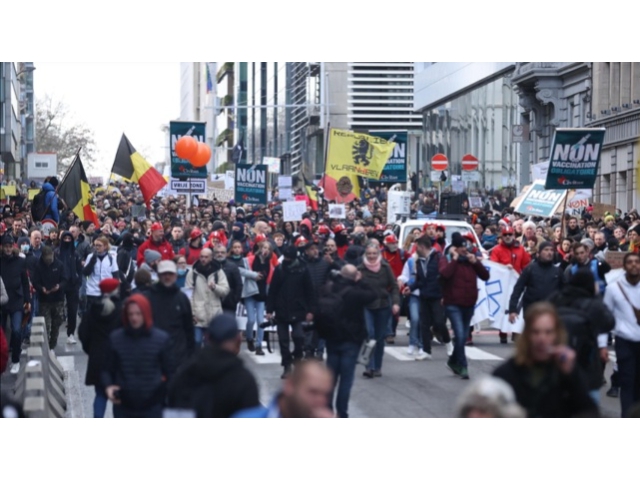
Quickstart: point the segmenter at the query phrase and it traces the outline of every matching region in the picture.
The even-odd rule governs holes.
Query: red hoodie
[[[144,319],[144,329],[148,331],[153,327],[152,311],[151,306],[148,300],[144,295],[140,294],[134,294],[127,298],[124,304],[123,313],[123,326],[128,327],[129,325],[129,321],[127,313],[128,306],[134,302],[139,307],[142,312]]]

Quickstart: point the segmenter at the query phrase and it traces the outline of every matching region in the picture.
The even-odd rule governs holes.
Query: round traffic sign
[[[462,169],[466,171],[472,171],[477,169],[479,164],[479,162],[477,158],[470,154],[467,154],[463,156],[462,161]]]
[[[432,157],[432,169],[436,171],[443,171],[447,169],[448,167],[448,158],[443,154],[438,153]]]

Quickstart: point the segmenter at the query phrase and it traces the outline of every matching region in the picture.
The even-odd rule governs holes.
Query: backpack
[[[333,336],[339,329],[343,318],[344,302],[343,297],[345,289],[338,293],[332,291],[328,294],[322,295],[318,302],[316,314],[314,316],[314,322],[315,328],[321,338],[325,338]]]
[[[567,345],[576,352],[576,359],[579,366],[586,367],[591,364],[597,345],[595,331],[588,316],[581,309],[569,306],[559,306],[557,309],[559,316],[567,332],[568,341]]]
[[[42,221],[49,209],[50,203],[47,205],[45,204],[47,192],[42,189],[34,196],[32,201],[31,208],[31,215],[32,219],[36,222]]]

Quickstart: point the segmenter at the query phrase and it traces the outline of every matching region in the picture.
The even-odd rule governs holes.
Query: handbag
[[[623,295],[632,308],[637,322],[639,326],[640,324],[640,309],[636,308],[631,302],[628,297],[625,291],[622,287],[620,283],[618,281],[618,285]]]
[[[367,367],[369,363],[371,355],[374,349],[376,344],[376,340],[365,340],[362,344],[358,356],[357,363],[366,367]]]

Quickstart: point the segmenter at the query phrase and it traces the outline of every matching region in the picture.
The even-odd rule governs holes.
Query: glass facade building
[[[501,76],[456,96],[441,104],[423,111],[423,139],[424,151],[423,172],[428,172],[431,158],[438,153],[444,153],[449,160],[449,182],[451,175],[461,175],[462,169],[461,159],[467,153],[479,158],[479,182],[469,186],[479,188],[499,188],[518,185],[519,145],[512,142],[512,126],[519,124],[520,112],[518,97],[510,83],[509,78]]]

